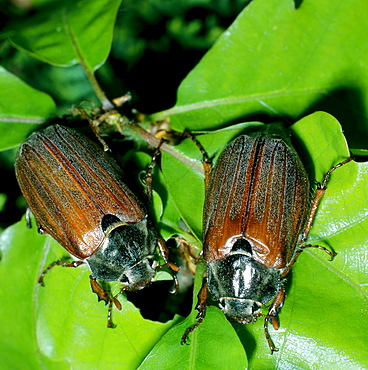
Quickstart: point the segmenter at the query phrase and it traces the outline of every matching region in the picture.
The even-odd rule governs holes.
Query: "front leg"
[[[116,296],[112,297],[110,297],[109,293],[102,287],[92,275],[90,275],[90,282],[92,291],[97,295],[98,299],[98,301],[102,301],[101,300],[105,301],[105,305],[109,304],[108,305],[107,326],[110,328],[115,328],[116,326],[117,325],[113,324],[111,315],[112,311],[112,304],[114,303],[116,307],[121,311],[122,307]]]
[[[67,259],[61,259],[52,263],[45,269],[44,270],[38,279],[38,283],[42,286],[44,286],[44,279],[45,275],[49,272],[50,269],[58,265],[64,267],[73,267],[75,268],[85,263],[86,262],[78,260],[72,261],[70,263],[70,258],[65,258]]]
[[[181,344],[188,344],[187,342],[187,338],[189,334],[195,330],[203,321],[205,317],[206,312],[208,289],[207,279],[205,277],[203,280],[203,284],[198,294],[198,302],[196,306],[196,310],[198,310],[198,313],[196,317],[197,321],[196,323],[186,330],[181,340]]]
[[[179,283],[177,277],[175,273],[179,271],[179,267],[177,266],[173,263],[169,261],[169,253],[166,244],[164,240],[160,235],[158,238],[158,245],[160,253],[160,254],[164,260],[164,264],[162,265],[157,266],[156,269],[158,269],[167,266],[172,272],[173,279],[174,281],[174,285],[172,289],[170,291],[171,294],[175,294],[178,291],[179,287]]]
[[[265,317],[264,326],[264,330],[265,336],[272,354],[278,351],[273,342],[268,330],[268,322],[270,322],[275,330],[278,330],[279,326],[279,322],[278,317],[279,312],[284,303],[285,297],[285,289],[281,288],[269,308],[268,313]]]
[[[350,157],[339,163],[330,169],[325,175],[322,181],[317,183],[317,188],[314,195],[314,198],[311,204],[310,211],[304,230],[303,235],[301,242],[302,244],[306,240],[312,227],[313,222],[320,202],[327,189],[327,184],[332,173],[334,171],[338,168],[348,163],[353,160],[352,157]]]

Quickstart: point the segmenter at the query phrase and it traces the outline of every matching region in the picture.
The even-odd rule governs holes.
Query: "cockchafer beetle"
[[[115,162],[99,147],[85,136],[72,129],[57,125],[52,125],[42,132],[33,133],[21,146],[17,154],[15,166],[17,180],[28,205],[36,220],[39,232],[50,235],[72,255],[78,259],[72,262],[56,261],[44,270],[38,281],[42,284],[46,272],[55,265],[61,265],[67,267],[76,267],[86,262],[91,270],[90,281],[93,292],[108,305],[108,327],[114,327],[111,318],[112,302],[121,310],[121,306],[115,295],[111,297],[96,280],[119,281],[124,284],[123,290],[137,291],[149,284],[154,275],[153,257],[157,246],[167,266],[176,271],[177,267],[168,261],[168,251],[162,238],[157,234],[148,217],[145,208],[135,195],[121,180],[122,172]],[[175,284],[177,290],[177,280],[174,275]]]
[[[271,125],[260,132],[238,137],[227,145],[212,168],[203,148],[199,147],[204,155],[206,192],[203,219],[203,256],[207,266],[207,272],[198,296],[197,314],[197,322],[184,333],[181,343],[187,343],[187,337],[204,320],[209,290],[224,312],[231,320],[244,324],[255,322],[259,316],[265,317],[264,330],[271,353],[277,351],[268,331],[268,321],[278,330],[278,315],[285,299],[285,286],[286,276],[302,251],[311,247],[323,250],[333,258],[335,254],[323,247],[316,245],[305,245],[319,203],[326,190],[328,179],[334,170],[353,159],[349,158],[331,168],[326,174],[322,182],[318,183],[313,199],[310,196],[310,186],[307,174],[285,131],[278,126]],[[273,299],[266,315],[261,312],[262,306]]]

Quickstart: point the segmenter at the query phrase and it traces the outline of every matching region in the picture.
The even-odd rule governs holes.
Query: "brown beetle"
[[[182,344],[186,343],[187,337],[204,319],[207,301],[208,290],[219,303],[221,308],[230,319],[245,324],[256,321],[259,316],[265,316],[264,330],[271,352],[277,351],[268,332],[268,321],[278,330],[278,314],[284,302],[285,296],[285,278],[301,252],[308,247],[318,248],[326,252],[333,258],[334,254],[323,247],[315,245],[304,245],[312,225],[313,219],[319,203],[326,189],[326,185],[331,172],[351,160],[349,158],[333,167],[318,184],[314,198],[311,203],[308,176],[287,135],[279,128],[272,126],[263,132],[240,136],[226,146],[211,171],[207,171],[206,181],[207,185],[203,221],[203,257],[207,264],[207,276],[198,295],[198,321],[186,331],[182,338]],[[261,307],[273,299],[266,316],[262,314]]]
[[[139,290],[147,285],[154,276],[153,258],[158,245],[166,265],[175,270],[176,266],[168,262],[167,250],[164,242],[154,229],[142,204],[134,194],[121,180],[121,171],[114,161],[99,147],[82,134],[59,125],[52,125],[42,132],[33,133],[19,149],[15,163],[16,176],[22,192],[37,222],[39,232],[50,235],[79,261],[70,262],[58,261],[46,268],[39,280],[42,285],[44,275],[51,267],[58,265],[76,267],[86,261],[92,272],[90,278],[92,290],[97,294],[99,299],[109,303],[108,326],[113,327],[111,320],[112,301],[121,310],[121,306],[116,297],[111,297],[95,280],[113,281],[117,280],[122,282],[126,290]]]

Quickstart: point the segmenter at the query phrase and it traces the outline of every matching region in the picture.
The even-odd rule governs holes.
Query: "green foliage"
[[[0,149],[3,150],[18,145],[31,132],[44,122],[55,114],[55,104],[48,95],[40,91],[35,90],[13,75],[0,66],[0,79],[1,83],[0,98],[0,129],[2,133],[2,139],[0,145]]]
[[[312,368],[311,353],[318,359],[318,367],[325,369],[334,369],[340,361],[359,362],[350,368],[358,368],[368,365],[366,346],[368,340],[367,329],[365,322],[367,295],[365,283],[368,271],[365,263],[359,264],[364,258],[367,241],[368,224],[367,219],[366,185],[368,170],[367,163],[350,163],[336,170],[329,181],[327,191],[321,203],[307,243],[320,245],[335,250],[338,255],[332,263],[322,251],[305,251],[299,258],[289,277],[290,283],[285,304],[280,315],[280,331],[271,331],[272,337],[280,351],[275,356],[267,356],[268,350],[264,336],[262,319],[253,325],[244,326],[234,325],[234,329],[244,338],[243,344],[248,356],[249,368],[273,368],[278,361],[292,368]],[[312,178],[321,181],[325,173],[333,166],[349,156],[345,140],[342,134],[340,124],[331,116],[322,112],[318,112],[302,119],[291,127],[294,140],[303,144],[298,149]],[[197,165],[184,165],[165,153],[162,165],[169,189],[173,189],[178,182],[186,189],[185,197],[178,191],[172,191],[173,199],[182,217],[193,232],[200,239],[200,225],[197,219],[201,217],[203,200],[202,195],[204,191],[203,178],[200,173],[200,156],[197,155]],[[237,125],[202,136],[198,137],[205,149],[209,149],[211,155],[218,154],[229,139],[236,136],[241,132],[256,130],[255,123]],[[193,344],[189,349],[191,356],[200,356],[199,352],[218,339],[211,333],[203,334],[203,342]],[[344,328],[353,328],[351,332],[340,328],[343,322]],[[192,147],[185,151],[191,157]],[[354,301],[354,308],[348,303]],[[173,168],[179,169],[175,175]],[[361,355],[362,363],[357,359]],[[212,320],[207,316],[205,321]],[[328,352],[326,356],[320,354]],[[238,354],[242,354],[243,348]]]
[[[1,235],[0,286],[0,369],[64,369],[68,368],[135,369],[206,369],[210,368],[251,369],[337,369],[368,369],[367,275],[366,247],[368,243],[368,163],[351,162],[333,172],[307,242],[335,250],[338,256],[332,261],[320,250],[308,250],[302,253],[288,278],[286,301],[280,315],[280,329],[269,331],[279,351],[271,357],[264,335],[262,318],[252,325],[231,324],[219,309],[210,304],[205,320],[189,337],[189,346],[180,346],[181,335],[196,321],[195,305],[205,266],[199,263],[195,277],[192,310],[187,319],[178,315],[165,323],[144,319],[139,310],[122,293],[119,297],[123,310],[113,309],[114,330],[106,328],[106,308],[90,290],[87,266],[71,269],[56,267],[45,276],[45,288],[35,283],[45,266],[68,254],[50,238],[26,228],[24,220],[9,227]],[[368,125],[365,112],[368,107],[366,39],[368,25],[364,18],[368,6],[365,0],[330,2],[304,0],[296,10],[291,0],[253,0],[180,84],[176,106],[146,117],[142,125],[147,128],[155,120],[168,119],[175,130],[201,131],[197,138],[214,161],[227,143],[240,134],[255,131],[261,126],[274,121],[297,122],[290,126],[293,142],[311,178],[319,182],[331,167],[349,156],[349,149],[341,128],[342,123],[351,151],[366,154]],[[169,53],[173,40],[183,48],[195,51],[208,49],[223,30],[221,20],[232,13],[220,2],[184,0],[178,3],[154,0],[124,1],[118,13],[120,0],[64,1],[37,1],[35,15],[12,19],[2,35],[6,41],[0,50],[0,131],[0,150],[14,147],[60,112],[66,113],[65,107],[79,104],[82,97],[89,97],[106,108],[111,104],[104,92],[125,95],[116,59],[122,60],[127,71],[132,70],[148,50],[159,49]],[[153,211],[157,227],[165,239],[178,234],[200,247],[204,196],[202,156],[196,145],[188,138],[169,151],[162,151],[161,168],[155,167],[153,178]],[[124,140],[114,132],[108,140],[124,167],[127,182],[140,190],[139,174],[150,162],[144,137],[127,124],[123,129],[130,135]],[[161,26],[165,17],[164,31],[155,41],[142,30]],[[206,9],[204,19],[186,19],[191,9]],[[123,106],[119,114],[130,114],[131,106]],[[119,292],[119,284],[109,284],[113,292]],[[238,9],[247,1],[230,2]],[[177,312],[178,303],[171,303],[170,312]],[[150,309],[157,303],[154,299],[145,305]],[[164,273],[157,280],[169,278]],[[79,83],[73,87],[73,78]]]
[[[116,16],[121,0],[82,0],[75,2],[54,2],[53,11],[45,11],[12,29],[8,30],[9,34],[8,39],[11,45],[30,54],[35,57],[48,63],[61,66],[71,66],[78,63],[84,65],[88,70],[93,71],[100,67],[107,58],[111,47],[113,29]]]
[[[113,310],[113,320],[117,326],[116,330],[108,329],[106,323],[106,308],[102,302],[98,303],[96,296],[91,293],[88,277],[90,273],[87,265],[76,269],[56,267],[45,276],[45,288],[36,283],[44,266],[66,255],[65,251],[50,238],[39,235],[35,228],[28,230],[23,220],[9,228],[1,235],[2,257],[0,274],[2,281],[0,296],[2,311],[1,329],[2,339],[1,369],[12,369],[20,368],[37,369],[43,368],[54,369],[64,369],[73,366],[80,368],[116,368],[135,369],[149,352],[152,347],[173,324],[171,321],[165,324],[143,319],[138,310],[121,295],[122,311]]]
[[[293,121],[317,110],[325,110],[337,117],[344,127],[353,148],[367,148],[366,140],[362,134],[367,135],[367,120],[364,112],[368,103],[366,57],[365,46],[367,42],[367,24],[364,17],[368,9],[368,3],[364,1],[341,1],[332,3],[315,0],[304,1],[299,9],[295,10],[293,0],[258,0],[249,4],[198,65],[180,85],[176,106],[167,111],[154,115],[154,119],[162,119],[169,115],[174,129],[204,130],[227,126],[235,122],[248,121],[255,116],[274,119],[281,117]]]
[[[247,359],[239,339],[229,323],[219,309],[215,307],[209,307],[206,314],[207,320],[202,325],[201,330],[195,331],[191,340],[191,346],[186,345],[178,346],[178,340],[188,328],[196,321],[194,312],[184,320],[171,329],[156,345],[140,366],[138,370],[158,369],[199,369],[212,368],[219,369],[223,368],[223,364],[230,364],[235,368],[245,368],[247,363]],[[205,270],[205,263],[201,260],[197,266],[193,292],[198,293],[202,284],[202,280]],[[209,337],[216,338],[216,341],[207,342]],[[203,346],[206,346],[206,351],[202,351]],[[221,351],[217,350],[221,347]]]

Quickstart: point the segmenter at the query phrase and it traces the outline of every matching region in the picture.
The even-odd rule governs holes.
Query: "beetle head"
[[[138,222],[131,224],[122,223],[114,216],[109,215],[104,218],[102,225],[103,230],[106,232],[106,236],[100,248],[91,256],[87,260],[93,275],[97,280],[113,281],[118,280],[128,285],[131,290],[139,290],[148,284],[152,279],[154,275],[154,270],[152,266],[152,259],[157,243],[157,237],[154,229],[148,223],[146,218]]]
[[[229,318],[242,323],[248,323],[256,320],[256,317],[260,315],[260,310],[262,305],[273,299],[281,288],[282,284],[279,270],[264,265],[254,260],[251,256],[251,246],[248,240],[244,239],[239,239],[234,244],[232,251],[223,260],[208,262],[208,285],[211,292],[216,299],[220,301],[220,307]]]
[[[262,303],[254,301],[250,299],[245,299],[229,297],[221,297],[219,306],[223,311],[229,318],[242,324],[247,324],[251,322],[255,322],[257,317],[261,314]]]

